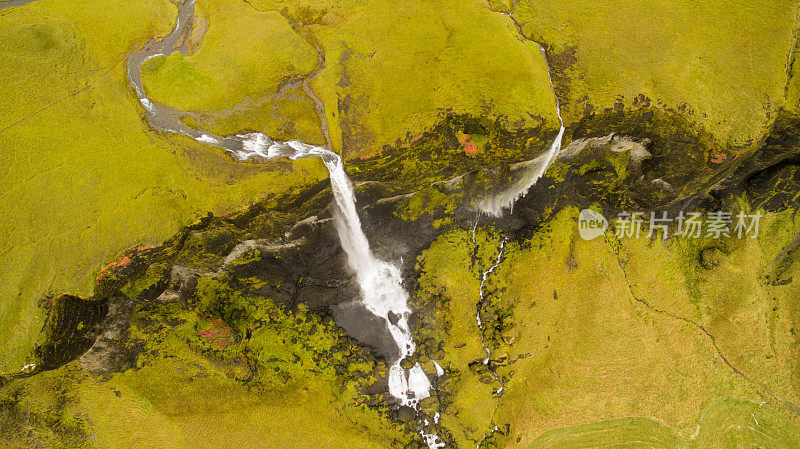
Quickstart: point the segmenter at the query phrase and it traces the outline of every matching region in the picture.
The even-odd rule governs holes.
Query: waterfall
[[[401,365],[402,360],[414,354],[416,348],[408,321],[411,311],[408,305],[409,296],[402,285],[402,277],[399,267],[374,257],[362,228],[355,204],[355,197],[352,184],[346,174],[343,161],[337,154],[325,148],[296,141],[274,141],[264,133],[253,133],[228,136],[220,136],[188,126],[182,119],[187,113],[153,101],[146,93],[141,80],[141,66],[150,58],[169,55],[174,51],[185,52],[186,45],[178,45],[185,37],[193,22],[195,0],[187,0],[180,4],[176,25],[170,34],[161,39],[151,39],[144,47],[130,55],[127,61],[127,77],[144,110],[147,121],[151,128],[160,132],[185,135],[201,143],[223,148],[239,161],[254,160],[264,161],[279,158],[298,159],[319,156],[328,170],[334,199],[334,224],[349,265],[355,274],[359,285],[362,303],[371,313],[385,321],[398,351],[397,359],[389,361],[388,382],[389,393],[403,405],[418,410],[419,402],[430,396],[431,385],[427,375],[418,362],[407,371]],[[558,101],[556,97],[557,115],[562,128],[546,153],[533,161],[522,177],[504,192],[482,201],[477,206],[485,212],[497,216],[510,207],[541,177],[559,152],[564,131]],[[428,419],[422,419],[419,424],[419,432],[430,449],[438,449],[446,446],[435,433],[427,433]],[[441,367],[435,363],[437,375],[443,375]],[[540,46],[541,52],[546,58],[545,49]],[[482,286],[488,273],[483,273]],[[438,412],[433,419],[438,424]],[[502,245],[497,263],[502,256]]]
[[[518,165],[522,170],[522,174],[502,191],[489,197],[477,201],[477,211],[496,217],[501,217],[505,210],[512,210],[516,201],[525,196],[531,187],[540,179],[555,160],[560,150],[565,129],[560,109],[560,101],[556,95],[550,67],[547,57],[546,50],[543,45],[539,44],[540,52],[544,58],[547,65],[549,82],[555,99],[556,112],[560,128],[557,135],[545,153],[531,161]],[[527,39],[522,32],[518,25],[517,30],[523,38]],[[504,14],[511,18],[511,14]]]
[[[430,396],[431,385],[427,375],[418,362],[407,371],[400,364],[407,357],[413,355],[416,349],[408,322],[411,313],[408,294],[403,287],[400,269],[391,263],[375,258],[363,231],[356,207],[353,186],[346,174],[343,161],[337,154],[325,148],[296,141],[274,141],[264,133],[253,133],[228,136],[220,136],[188,126],[180,119],[183,112],[151,100],[146,93],[141,81],[141,65],[152,57],[169,55],[176,47],[180,52],[184,46],[176,46],[193,20],[195,0],[188,0],[180,5],[176,28],[162,40],[153,39],[138,51],[131,54],[127,61],[128,78],[143,108],[149,125],[156,131],[186,135],[201,143],[223,148],[239,161],[255,160],[264,161],[281,158],[298,159],[319,156],[328,170],[334,199],[334,224],[349,265],[355,274],[359,285],[362,303],[371,313],[385,321],[399,354],[396,360],[391,360],[388,375],[389,393],[403,405],[417,409],[420,401]],[[430,449],[445,447],[436,434],[425,432],[429,422],[425,420],[419,424],[419,432]]]
[[[561,148],[561,143],[565,129],[562,124],[556,137],[552,142],[546,153],[536,158],[521,165],[523,172],[511,185],[507,187],[502,191],[487,198],[483,198],[477,202],[477,207],[479,211],[495,217],[501,217],[505,210],[512,210],[516,201],[525,196],[530,188],[541,178],[555,159]]]
[[[399,351],[399,357],[390,367],[388,379],[390,393],[405,405],[416,408],[419,401],[429,396],[430,384],[426,375],[418,363],[406,374],[400,363],[402,359],[413,354],[416,349],[408,322],[411,311],[408,305],[409,297],[402,285],[402,277],[398,267],[374,257],[362,228],[355,204],[355,198],[352,185],[344,170],[343,160],[335,153],[324,148],[303,143],[298,141],[274,142],[266,135],[258,133],[237,136],[243,143],[242,149],[232,152],[238,160],[285,158],[294,160],[309,157],[319,157],[327,167],[335,202],[334,215],[334,224],[351,269],[355,272],[364,304],[369,311],[385,320]],[[389,318],[390,314],[399,317],[394,324]]]
[[[355,197],[351,181],[347,177],[342,159],[335,153],[327,149],[297,141],[275,142],[261,132],[235,136],[242,144],[242,148],[231,152],[238,160],[285,158],[293,160],[310,157],[319,157],[327,167],[335,203],[334,214],[334,224],[351,269],[355,272],[360,289],[362,303],[374,315],[383,318],[398,349],[399,355],[390,366],[387,379],[390,394],[406,406],[418,409],[419,401],[430,396],[431,385],[427,375],[418,362],[407,371],[400,365],[403,359],[414,354],[416,348],[408,322],[411,311],[408,305],[409,297],[402,285],[401,272],[397,266],[374,257],[362,228],[355,204]],[[444,443],[438,442],[438,435],[426,433],[421,427],[420,433],[431,449],[444,448]],[[393,322],[389,316],[400,317]]]
[[[141,49],[130,55],[127,62],[128,79],[145,112],[148,124],[156,131],[186,135],[201,143],[223,148],[239,161],[256,160],[263,161],[281,158],[296,159],[319,157],[328,169],[334,201],[334,225],[346,255],[348,264],[356,275],[363,305],[374,315],[383,318],[398,349],[398,358],[391,361],[388,375],[389,393],[404,405],[418,410],[419,401],[430,396],[431,385],[428,376],[418,362],[407,371],[401,365],[402,360],[414,354],[416,347],[407,321],[412,312],[408,306],[409,296],[403,287],[400,269],[391,263],[375,258],[362,228],[356,207],[353,186],[344,170],[344,163],[339,155],[325,148],[296,141],[279,142],[262,133],[241,134],[230,136],[219,136],[190,127],[181,120],[182,111],[157,103],[148,97],[142,84],[142,64],[154,56],[166,56],[176,48],[183,53],[183,46],[176,45],[193,21],[195,0],[187,0],[179,6],[177,23],[171,33],[163,39],[152,39]],[[445,446],[436,434],[424,431],[429,423],[426,419],[419,425],[419,432],[430,449],[438,449]]]

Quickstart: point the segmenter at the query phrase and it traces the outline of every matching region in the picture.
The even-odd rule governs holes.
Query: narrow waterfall
[[[479,211],[494,217],[501,217],[506,210],[513,211],[513,207],[517,200],[525,196],[529,190],[543,175],[556,158],[561,148],[561,142],[565,129],[562,124],[556,137],[551,144],[546,153],[522,165],[523,173],[507,187],[502,191],[489,197],[483,198],[477,202],[477,207]]]
[[[525,196],[531,187],[540,179],[555,160],[560,150],[565,129],[560,109],[560,101],[557,97],[545,48],[539,43],[540,52],[544,58],[547,65],[550,85],[555,98],[556,112],[560,127],[557,135],[546,152],[537,158],[519,165],[522,169],[522,174],[502,191],[477,201],[477,211],[499,218],[506,210],[512,210],[516,201]],[[520,34],[523,32],[517,27]]]

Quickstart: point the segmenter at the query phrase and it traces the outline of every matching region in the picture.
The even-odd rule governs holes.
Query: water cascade
[[[519,164],[515,167],[521,172],[505,189],[479,200],[476,205],[479,212],[495,217],[501,217],[506,210],[513,212],[513,207],[516,202],[527,194],[529,190],[544,174],[557,157],[560,150],[565,129],[560,108],[560,101],[557,96],[545,47],[537,42],[541,54],[547,65],[549,82],[554,97],[557,117],[559,122],[559,130],[556,136],[545,153],[532,160]],[[480,281],[479,300],[477,305],[476,322],[481,334],[481,343],[486,354],[483,363],[489,369],[499,386],[494,392],[497,402],[497,408],[499,408],[500,400],[505,388],[504,383],[496,371],[491,365],[492,349],[486,345],[484,338],[485,329],[481,314],[481,308],[486,300],[485,286],[488,278],[491,274],[501,263],[504,253],[506,241],[505,238],[499,246],[496,260],[490,268],[482,273]],[[512,4],[509,12],[501,13],[509,18],[516,28],[519,35],[525,40],[530,40],[523,32],[520,26],[512,16],[517,4],[516,0]],[[480,448],[488,438],[492,436],[501,429],[492,420],[490,432],[484,435],[475,448]],[[489,8],[496,12],[490,3]],[[475,230],[473,228],[473,242]]]
[[[515,179],[510,185],[500,192],[479,200],[477,204],[478,211],[494,217],[501,217],[506,210],[512,210],[516,201],[525,196],[531,187],[540,179],[555,160],[561,148],[561,144],[565,129],[560,109],[560,102],[556,94],[549,65],[547,62],[549,81],[554,94],[557,115],[560,127],[558,133],[545,153],[534,159],[518,165],[522,170],[522,174]],[[539,44],[540,51],[546,62],[547,58],[545,47]],[[522,36],[522,33],[518,26],[518,31]]]
[[[431,385],[427,375],[418,363],[406,371],[401,365],[402,360],[414,354],[416,349],[408,322],[411,311],[408,305],[409,297],[402,285],[401,272],[397,266],[374,257],[358,216],[352,184],[346,174],[343,161],[337,154],[325,148],[296,141],[274,141],[264,133],[252,133],[229,136],[219,136],[190,127],[181,120],[182,112],[153,101],[147,96],[141,81],[141,65],[150,58],[167,55],[176,50],[183,53],[186,47],[180,44],[193,20],[195,0],[189,0],[180,5],[177,23],[172,32],[161,40],[154,39],[129,57],[127,64],[128,78],[145,112],[148,123],[157,131],[186,135],[202,143],[223,148],[239,161],[253,160],[262,161],[285,158],[293,160],[310,157],[319,157],[328,170],[335,204],[333,213],[335,227],[350,266],[356,276],[360,289],[362,303],[373,314],[384,319],[400,355],[391,362],[388,375],[389,393],[403,405],[417,409],[420,401],[430,396]],[[425,430],[429,422],[425,420],[419,425],[419,432],[431,449],[444,447],[438,436]]]
[[[481,334],[481,344],[486,354],[482,362],[492,374],[499,387],[494,392],[497,402],[496,407],[499,408],[500,400],[505,388],[505,384],[495,369],[490,365],[492,353],[491,347],[486,345],[484,332],[485,328],[481,313],[481,310],[486,300],[486,296],[485,289],[487,280],[493,271],[497,269],[502,261],[507,240],[505,239],[499,244],[497,256],[492,266],[482,273],[480,281],[479,294],[479,299],[476,309],[476,322]],[[498,426],[492,421],[492,428],[489,434],[484,436],[475,448],[479,449],[485,440],[490,437],[499,430]]]
[[[187,126],[182,119],[186,113],[155,102],[147,96],[141,81],[141,67],[150,58],[170,55],[174,50],[186,54],[185,40],[193,21],[195,0],[188,0],[180,5],[176,26],[171,33],[162,39],[152,39],[141,49],[131,54],[126,62],[128,78],[144,110],[149,125],[156,131],[186,135],[202,143],[218,147],[230,152],[235,159],[263,161],[284,158],[293,160],[310,157],[319,157],[328,169],[334,200],[334,223],[349,265],[355,274],[360,288],[362,303],[371,313],[385,321],[399,354],[391,363],[388,374],[389,393],[403,405],[418,410],[419,402],[430,395],[431,386],[428,376],[418,363],[406,371],[401,365],[402,360],[414,354],[416,348],[408,322],[411,311],[408,305],[409,297],[403,287],[400,269],[391,263],[375,258],[363,231],[356,207],[352,184],[346,174],[342,159],[329,149],[296,141],[274,141],[264,133],[255,133],[221,136]],[[557,97],[556,106],[560,129],[546,153],[526,164],[523,174],[510,187],[477,203],[480,211],[498,217],[508,209],[534,185],[555,159],[560,150],[564,129]],[[419,424],[419,431],[429,448],[439,449],[445,446],[434,433],[427,433],[428,419],[423,419]],[[496,263],[481,278],[481,303],[483,300],[483,288],[488,276],[500,263],[503,249],[501,245]],[[484,345],[487,355],[483,364],[488,364],[491,351]],[[479,328],[483,329],[479,310],[476,318]],[[501,381],[496,395],[502,394],[503,386]],[[437,377],[444,371],[436,364]],[[540,50],[546,59],[545,49],[540,44]]]

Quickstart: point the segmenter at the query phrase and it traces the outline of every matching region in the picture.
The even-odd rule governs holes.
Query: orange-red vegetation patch
[[[101,269],[98,275],[95,280],[95,284],[99,284],[102,279],[111,275],[119,269],[124,267],[128,265],[132,262],[131,258],[127,256],[122,257],[117,259]]]
[[[710,162],[718,164],[723,162],[728,159],[729,156],[722,150],[713,144],[711,143],[707,143],[707,147],[709,150],[709,158]]]
[[[379,150],[373,153],[368,155],[360,156],[361,161],[362,160],[366,160],[381,154],[382,150],[380,148]]]
[[[128,252],[130,253],[113,261],[101,269],[95,279],[95,284],[99,284],[103,278],[106,278],[115,275],[117,271],[129,265],[133,262],[133,258],[137,257],[141,253],[153,249],[153,246],[140,246]]]
[[[235,342],[235,337],[232,328],[219,318],[215,318],[210,322],[210,326],[206,329],[199,331],[198,335],[203,338],[219,346],[225,347]]]
[[[462,132],[457,132],[456,137],[460,145],[463,145],[464,151],[468,154],[478,154],[478,148],[472,139],[472,137],[470,134],[466,134]]]
[[[465,143],[464,148],[464,149],[467,154],[477,154],[478,150],[476,144],[471,140],[470,140]]]

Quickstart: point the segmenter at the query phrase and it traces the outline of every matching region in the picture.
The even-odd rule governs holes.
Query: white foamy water
[[[362,296],[362,302],[370,312],[386,321],[400,354],[399,359],[391,366],[389,374],[389,386],[391,394],[401,400],[404,405],[415,406],[422,396],[427,397],[430,384],[418,364],[407,373],[400,365],[400,360],[413,354],[416,348],[407,322],[411,312],[408,306],[409,297],[402,285],[402,278],[399,268],[392,264],[375,258],[370,248],[367,238],[362,229],[360,219],[357,212],[352,184],[345,173],[343,161],[337,154],[327,149],[297,141],[275,142],[263,134],[256,133],[241,136],[243,144],[241,150],[231,151],[236,159],[245,160],[253,158],[287,158],[293,160],[310,157],[319,157],[328,169],[333,194],[336,206],[334,210],[334,224],[351,269],[355,272]],[[394,325],[389,319],[390,313],[399,318]]]
[[[438,377],[440,377],[444,375],[445,373],[444,369],[434,360],[432,360],[432,361],[434,365],[437,376]]]
[[[386,320],[393,338],[398,348],[401,359],[414,353],[415,347],[408,323],[408,318],[411,312],[408,306],[408,295],[402,286],[402,279],[400,271],[395,265],[375,258],[372,253],[367,239],[362,229],[360,219],[357,213],[352,185],[344,170],[344,163],[338,155],[324,148],[310,145],[297,141],[273,142],[264,134],[242,136],[244,143],[242,150],[233,153],[236,157],[243,160],[255,157],[299,159],[309,157],[320,157],[328,169],[333,194],[336,205],[334,209],[334,224],[351,268],[355,272],[361,292],[363,303],[370,312]],[[392,394],[403,400],[404,405],[412,405],[412,400],[400,386],[398,381],[390,385],[390,389],[394,387]],[[391,378],[397,379],[396,367],[402,369],[397,362],[393,367]],[[389,320],[390,312],[399,317],[394,325]],[[407,376],[403,371],[402,380],[407,383]]]
[[[242,139],[242,149],[230,150],[237,159],[265,158],[269,159],[281,157],[292,159],[319,157],[328,169],[333,194],[336,205],[334,209],[334,224],[351,269],[355,272],[359,285],[363,303],[371,313],[384,319],[398,349],[399,356],[390,366],[387,379],[390,394],[404,405],[417,409],[420,401],[430,396],[431,384],[419,362],[407,371],[401,365],[401,361],[414,353],[416,348],[408,323],[411,311],[408,305],[409,297],[402,285],[402,277],[398,267],[374,257],[362,228],[355,204],[355,197],[352,184],[346,174],[342,159],[330,150],[296,141],[275,142],[263,133],[236,136]],[[419,431],[429,448],[438,449],[445,446],[436,434]],[[399,318],[393,323],[389,318],[390,314]]]
[[[517,200],[525,196],[533,185],[540,179],[555,160],[560,150],[565,129],[560,111],[560,101],[556,95],[549,64],[547,63],[549,82],[555,98],[556,113],[560,126],[559,132],[546,152],[542,155],[526,163],[520,165],[523,173],[507,187],[503,191],[494,194],[490,197],[484,198],[477,202],[477,209],[482,212],[495,217],[501,217],[506,210],[513,211],[513,207]],[[540,43],[540,52],[547,62],[546,50]]]
[[[195,0],[189,0],[179,5],[179,18],[172,32],[161,40],[153,39],[138,51],[130,55],[127,62],[128,78],[145,112],[148,123],[155,131],[185,135],[201,143],[223,148],[239,161],[283,158],[296,159],[319,156],[328,170],[335,203],[334,224],[350,267],[355,273],[360,289],[362,303],[370,312],[384,320],[398,349],[398,358],[391,361],[388,376],[389,393],[404,405],[417,409],[420,401],[430,396],[431,385],[426,373],[418,363],[408,370],[401,367],[401,361],[414,353],[416,349],[408,322],[411,311],[408,305],[409,297],[402,285],[401,272],[397,266],[374,257],[362,228],[355,204],[353,187],[345,171],[342,159],[335,153],[325,148],[296,141],[279,142],[262,133],[254,133],[230,136],[220,136],[190,127],[179,119],[181,112],[153,101],[147,95],[141,81],[141,64],[154,57],[165,56],[176,50],[187,25],[193,22]],[[427,423],[420,422],[419,433],[431,449],[445,447],[436,434],[426,432]]]
[[[477,203],[478,210],[489,215],[496,217],[501,217],[506,210],[512,211],[516,201],[525,196],[529,190],[544,174],[556,158],[561,148],[561,143],[565,129],[562,125],[556,137],[552,142],[546,153],[526,163],[521,170],[525,171],[509,186],[502,191],[491,196],[480,200]]]
[[[156,56],[165,56],[174,51],[185,51],[178,45],[187,26],[193,22],[195,0],[187,0],[179,6],[179,16],[174,30],[161,40],[153,39],[138,51],[130,55],[127,62],[127,76],[144,110],[149,124],[155,131],[185,135],[201,143],[223,148],[239,160],[267,160],[277,158],[299,159],[309,157],[319,157],[328,169],[335,203],[334,214],[335,227],[351,269],[355,272],[363,304],[373,314],[384,319],[398,350],[398,358],[392,361],[388,374],[389,393],[404,405],[418,410],[419,401],[430,396],[431,386],[429,378],[418,362],[407,371],[400,365],[403,359],[414,354],[416,349],[408,322],[411,311],[408,305],[409,297],[402,285],[401,272],[397,266],[374,257],[362,228],[355,204],[353,188],[340,157],[328,149],[296,141],[276,142],[262,132],[231,136],[220,136],[190,127],[180,120],[181,112],[153,101],[147,95],[141,82],[141,67],[144,62]],[[478,208],[497,217],[514,204],[545,173],[560,149],[564,129],[557,97],[556,99],[557,114],[562,128],[546,153],[532,162],[531,166],[521,179],[499,194],[479,202]],[[427,432],[429,420],[420,420],[418,431],[430,449],[438,449],[446,447],[436,434]],[[501,260],[502,245],[497,262],[483,277],[481,284],[481,298],[486,278]],[[434,361],[437,377],[444,375],[444,370]],[[435,413],[434,423],[438,424],[439,414]],[[479,313],[476,318],[481,326]]]

